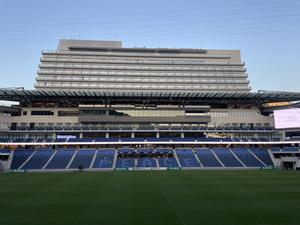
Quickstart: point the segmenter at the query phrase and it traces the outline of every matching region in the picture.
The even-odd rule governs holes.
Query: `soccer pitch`
[[[299,214],[300,210],[300,172],[264,171],[230,171],[218,170],[216,171],[120,171],[106,172],[38,173],[0,174],[0,223],[4,225],[94,225],[177,225],[227,225],[255,225],[270,224],[295,225],[300,224]]]

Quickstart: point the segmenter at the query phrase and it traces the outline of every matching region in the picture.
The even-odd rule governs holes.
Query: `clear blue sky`
[[[150,0],[146,1],[140,0],[105,0],[53,0],[49,1],[35,0],[0,0],[0,87],[9,87],[22,86],[28,89],[32,89],[34,83],[41,50],[55,50],[60,38],[111,40],[122,40],[125,47],[183,47],[215,49],[241,49],[242,61],[245,61],[253,90],[275,90],[300,91],[300,0],[180,0]]]

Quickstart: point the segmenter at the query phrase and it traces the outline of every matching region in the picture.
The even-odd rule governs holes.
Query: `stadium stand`
[[[175,158],[173,157],[168,157],[164,158],[158,158],[158,163],[159,167],[170,167],[172,168],[179,167],[179,166]]]
[[[222,164],[220,162],[211,151],[210,149],[196,149],[196,154],[198,157],[200,161],[204,168],[205,167],[222,167]]]
[[[118,149],[114,148],[59,148],[56,150],[49,148],[36,148],[32,149],[18,148],[12,152],[6,149],[0,149],[0,155],[13,156],[11,159],[10,169],[15,170],[54,170],[73,170],[82,169],[89,170],[114,169],[119,168],[126,169],[130,168],[134,169],[143,168],[180,168],[184,169],[223,168],[258,168],[274,166],[273,156],[277,154],[277,160],[282,153],[284,157],[288,154],[294,154],[298,152],[298,148],[288,148],[284,151],[277,147],[270,148],[269,150],[265,148],[243,147],[226,148],[224,147],[202,148],[177,148],[173,149],[169,148],[135,148],[123,147]]]
[[[93,157],[96,151],[95,150],[91,150],[81,149],[82,150],[78,150],[70,166],[68,167],[71,169],[79,169],[77,168],[85,169],[90,168],[90,166],[92,162]]]
[[[33,154],[34,150],[30,149],[26,149],[21,148],[17,149],[13,152],[13,157],[10,169],[19,169],[20,166]]]
[[[232,150],[233,154],[237,156],[243,163],[246,167],[264,167],[264,166],[254,155],[250,153],[248,149],[244,148],[236,148]]]
[[[46,169],[67,169],[67,167],[75,152],[75,149],[60,149],[58,150],[57,150],[54,156],[46,167]]]
[[[157,163],[155,159],[153,158],[148,157],[145,157],[141,158],[137,158],[137,167],[157,167]]]
[[[299,147],[283,147],[282,150],[284,152],[298,152],[299,151]]]
[[[194,153],[193,153],[192,149],[177,149],[176,152],[177,155],[181,166],[184,167],[189,167],[191,168],[196,167],[200,167],[200,164],[195,157]]]
[[[231,151],[231,150],[224,148],[213,148],[212,150],[216,155],[222,162],[226,167],[244,167],[244,165],[235,157]]]
[[[40,149],[36,151],[35,151],[31,158],[19,169],[29,170],[27,169],[42,169],[43,167],[48,161],[54,152],[52,149]]]
[[[267,149],[259,148],[250,148],[249,151],[250,151],[256,156],[263,162],[268,166],[272,166],[274,165],[271,158],[270,157],[270,156]]]
[[[135,159],[131,158],[118,158],[116,164],[116,168],[131,168],[136,167]]]
[[[97,150],[96,158],[93,164],[92,168],[97,169],[109,168],[113,168],[114,157],[116,152],[116,150],[114,149],[105,149],[101,150]]]

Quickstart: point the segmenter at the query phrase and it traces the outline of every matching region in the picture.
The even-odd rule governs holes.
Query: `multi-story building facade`
[[[70,89],[75,90],[85,89],[90,90],[121,91],[175,91],[188,92],[211,91],[234,91],[241,92],[250,91],[250,87],[246,72],[245,64],[241,62],[240,51],[236,50],[220,50],[186,49],[148,48],[123,48],[121,42],[105,41],[91,41],[61,40],[56,51],[43,51],[36,80],[35,89],[40,90]]]

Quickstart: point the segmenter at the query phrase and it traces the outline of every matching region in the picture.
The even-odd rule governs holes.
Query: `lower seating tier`
[[[271,151],[263,148],[198,148],[194,149],[190,148],[179,148],[175,149],[167,148],[129,148],[123,147],[119,149],[114,148],[100,149],[88,149],[62,148],[55,150],[49,148],[39,149],[25,149],[19,148],[13,152],[13,157],[11,162],[10,169],[39,170],[59,170],[92,169],[137,168],[182,168],[184,169],[193,168],[259,168],[274,165],[270,156]]]

